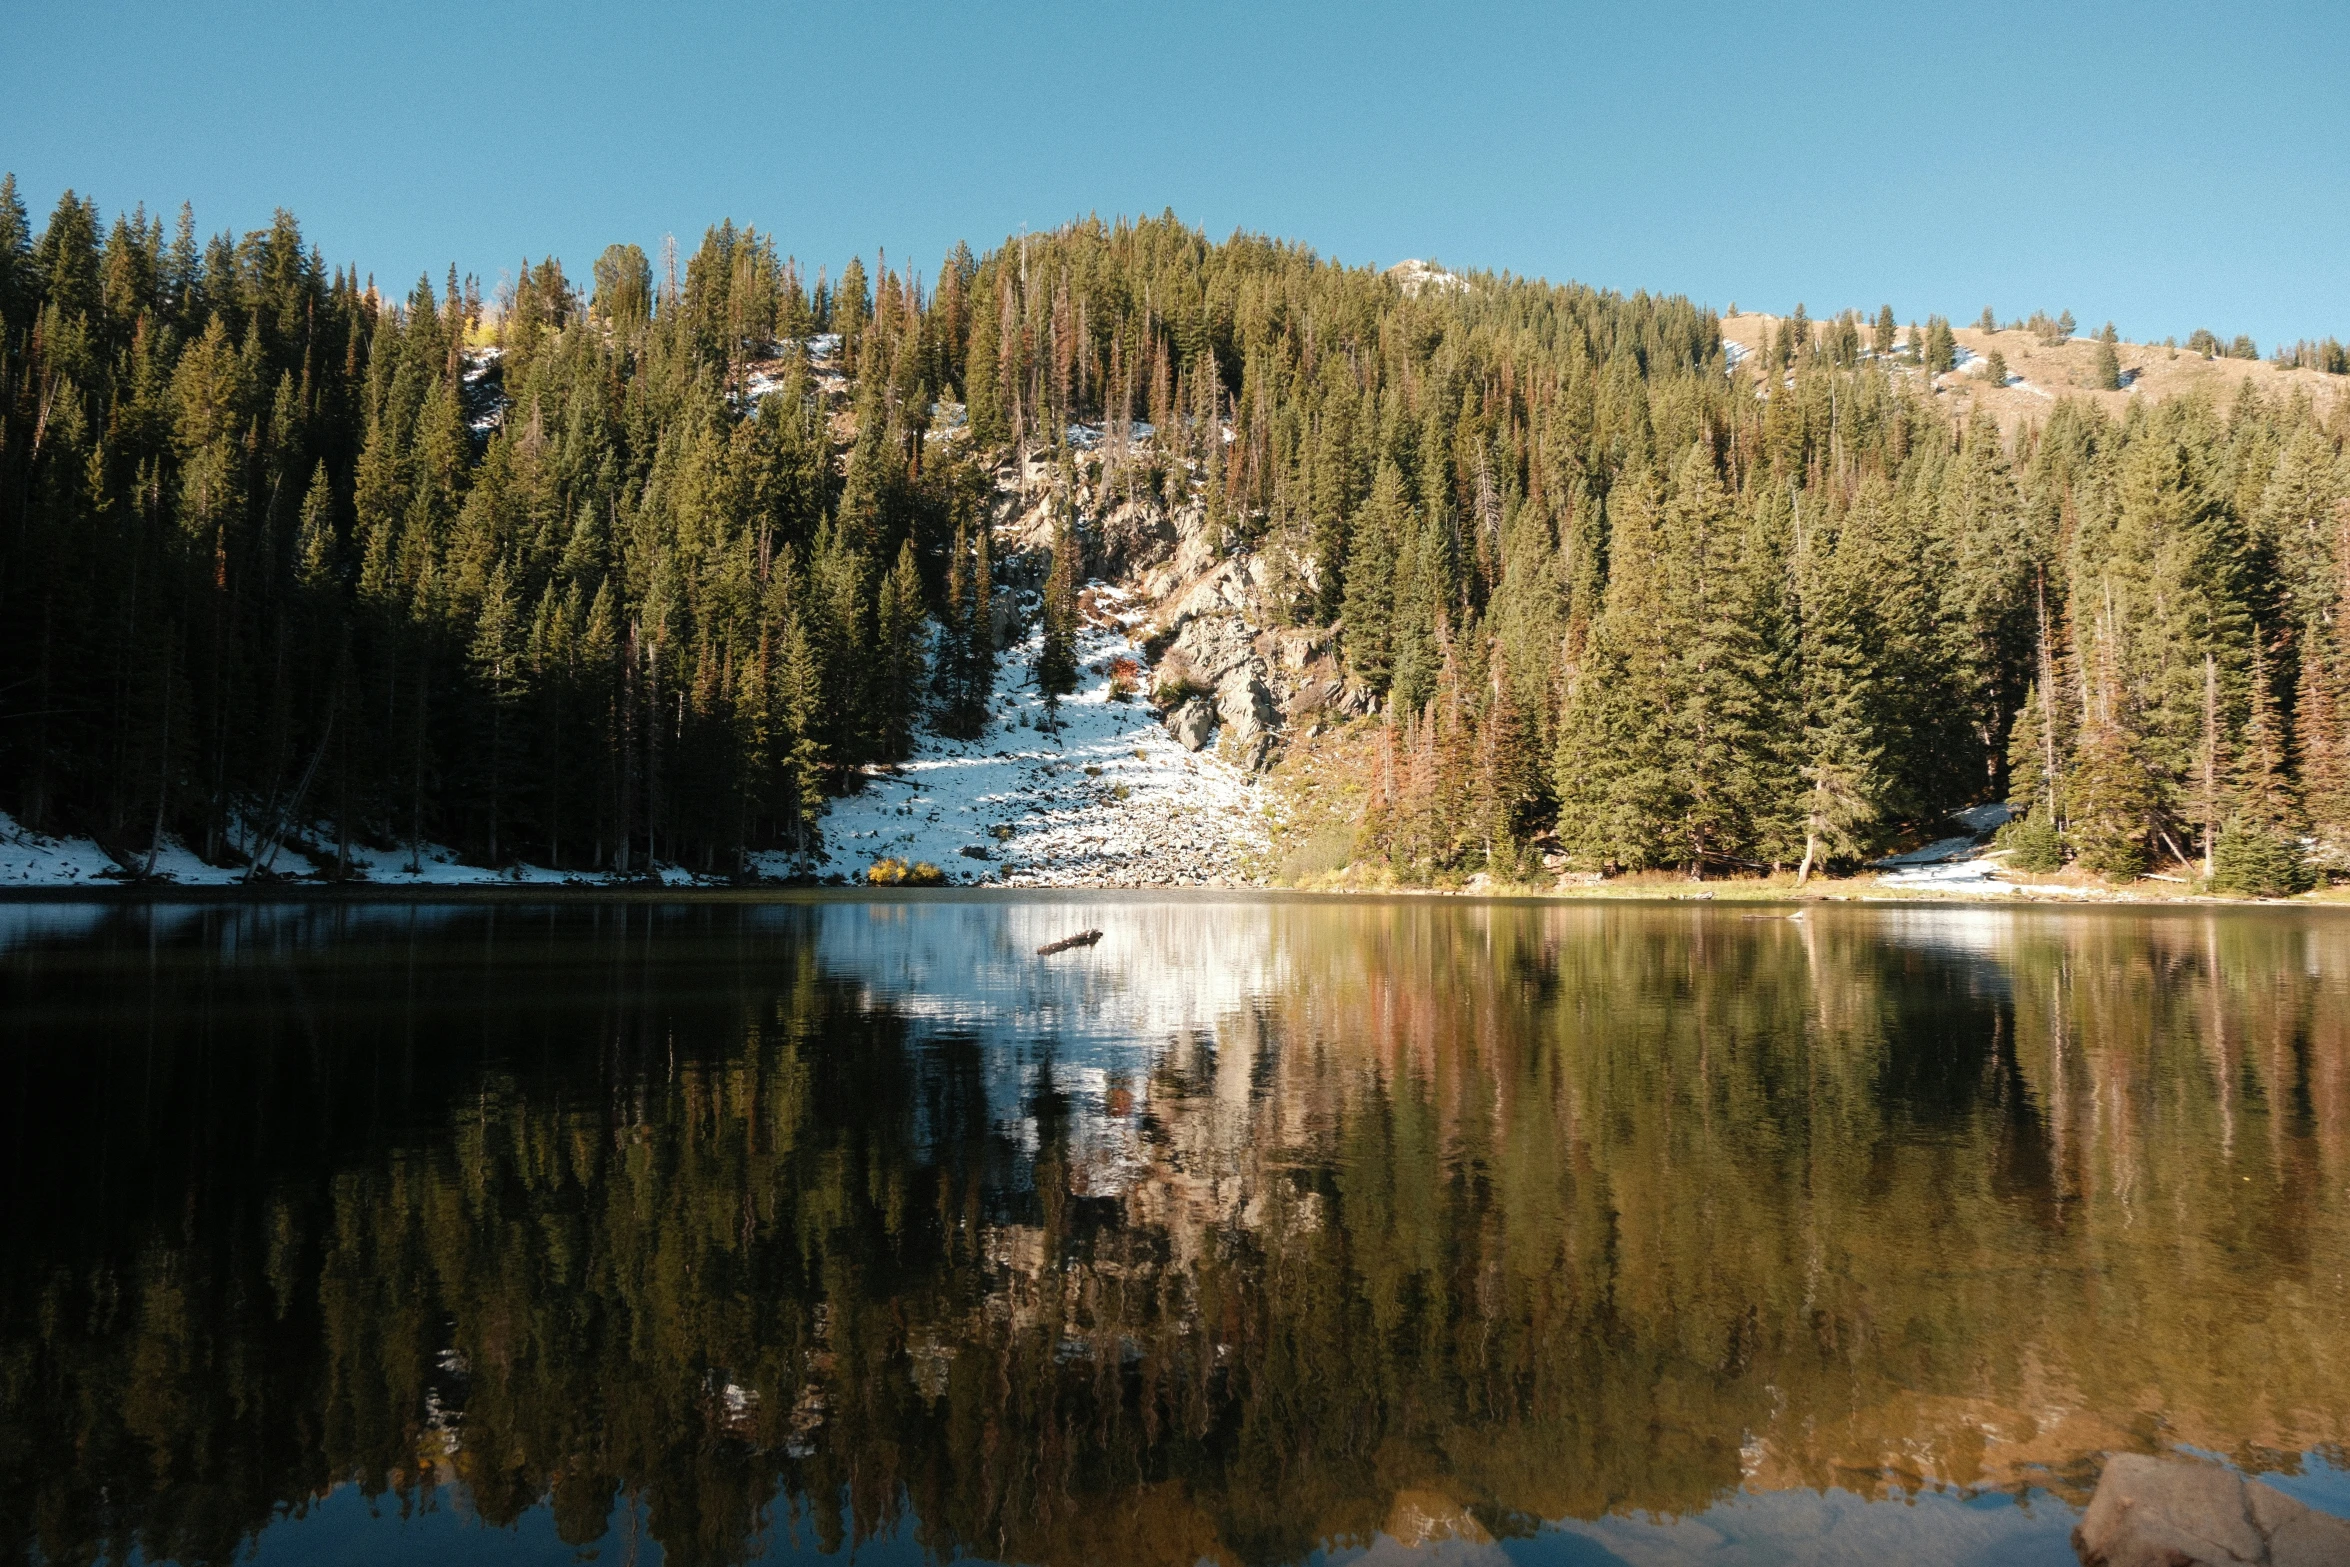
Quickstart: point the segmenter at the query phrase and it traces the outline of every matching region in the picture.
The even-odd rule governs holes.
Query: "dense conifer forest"
[[[1080,223],[937,265],[808,272],[763,233],[722,223],[687,257],[615,244],[578,280],[551,259],[524,265],[489,298],[453,272],[394,297],[306,244],[292,215],[238,236],[65,196],[36,232],[10,179],[0,201],[0,804],[30,830],[90,833],[127,863],[168,833],[212,860],[263,862],[296,825],[333,845],[447,842],[480,859],[629,874],[660,862],[718,874],[818,840],[825,800],[935,731],[971,733],[984,716],[1007,589],[1040,604],[1053,680],[1090,520],[1073,507],[1053,564],[1004,559],[988,521],[998,466],[1023,451],[1085,469],[1089,492],[1201,509],[1215,539],[1266,564],[1271,619],[1337,627],[1348,671],[1377,698],[1380,759],[1358,853],[1410,881],[1520,868],[1548,848],[1593,871],[1847,867],[1971,802],[2011,800],[2018,860],[2130,876],[2167,861],[2247,891],[2301,886],[2350,846],[2350,532],[2343,404],[2293,394],[2135,401],[2124,420],[2064,398],[2020,430],[1954,414],[1925,378],[1952,358],[1948,323],[1901,332],[1889,310],[1787,321],[1759,354],[1730,354],[1715,314],[1685,300],[1487,276],[1387,275],[1245,233],[1216,244],[1174,219]],[[1078,423],[1105,433],[1091,453],[1066,450]]]

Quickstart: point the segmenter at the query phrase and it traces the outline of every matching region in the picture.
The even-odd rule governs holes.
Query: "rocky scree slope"
[[[825,822],[824,875],[858,878],[882,858],[934,864],[953,882],[1049,886],[1247,885],[1260,883],[1285,807],[1263,777],[1290,742],[1374,709],[1372,694],[1349,679],[1329,631],[1274,626],[1275,566],[1265,555],[1217,540],[1196,492],[1169,498],[1134,481],[1135,467],[1104,462],[1094,432],[1076,430],[1077,461],[1029,457],[998,469],[991,507],[1000,561],[996,630],[1003,653],[988,730],[972,743],[927,734],[907,764],[876,772],[864,791],[835,803]],[[1083,571],[1078,692],[1049,711],[1035,681],[1040,597],[1062,505],[1073,506]]]

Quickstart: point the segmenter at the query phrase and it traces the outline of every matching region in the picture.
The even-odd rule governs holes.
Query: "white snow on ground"
[[[90,838],[55,838],[23,829],[12,817],[0,812],[0,886],[64,886],[83,884],[107,885],[132,879],[145,871],[149,856],[143,852],[134,853],[129,866],[120,865]],[[175,837],[166,835],[152,856],[156,878],[188,885],[227,885],[243,879],[243,868],[209,866]],[[306,872],[310,866],[290,849],[280,856],[280,868]]]
[[[980,739],[964,743],[928,733],[901,768],[877,772],[861,792],[833,802],[822,823],[825,855],[814,869],[856,882],[882,856],[938,865],[951,881],[1019,886],[1220,885],[1247,882],[1247,859],[1267,843],[1262,793],[1239,769],[1211,752],[1189,753],[1168,733],[1143,694],[1150,674],[1127,629],[1139,620],[1124,591],[1094,584],[1095,619],[1079,635],[1081,686],[1050,719],[1033,677],[1042,637],[1033,630],[1002,658],[992,718]],[[355,876],[377,886],[601,885],[611,878],[519,864],[496,869],[466,862],[444,844],[407,845],[378,848],[354,841],[349,864]],[[121,883],[145,871],[144,853],[122,868],[91,841],[34,835],[0,814],[0,887]],[[183,886],[230,886],[248,879],[245,865],[212,866],[168,835],[154,857],[156,878]],[[332,829],[318,822],[280,847],[269,880],[311,876],[335,861]],[[1131,657],[1139,668],[1131,700],[1113,701],[1110,662]],[[788,853],[760,855],[759,870],[780,878],[795,869]],[[665,864],[662,881],[691,886],[707,879]]]
[[[745,380],[741,396],[746,403],[755,405],[760,398],[782,389],[785,384],[785,378],[762,371],[750,374]]]
[[[1994,879],[1995,864],[1990,858],[1964,858],[1923,864],[1914,863],[1881,876],[1879,885],[1888,888],[2003,893],[2019,890],[2015,884]],[[1967,852],[1972,853],[1971,842]]]
[[[58,839],[26,831],[8,814],[0,811],[0,885],[58,886],[90,881],[117,872],[113,860],[88,839]]]
[[[354,841],[349,852],[351,871],[373,884],[396,886],[453,886],[503,884],[561,885],[570,882],[586,883],[591,879],[520,863],[497,869],[462,862],[454,849],[427,841],[417,846],[411,871],[411,851],[405,844],[379,850]],[[306,871],[314,860],[318,866],[332,868],[335,858],[331,826],[321,823],[312,837],[312,852],[289,868]],[[285,871],[293,854],[290,848],[278,861],[277,870]]]
[[[0,813],[0,886],[66,887],[81,884],[116,884],[137,879],[147,871],[149,856],[141,848],[122,866],[87,838],[54,838],[24,830],[7,813]],[[501,871],[461,862],[453,849],[429,842],[420,846],[417,871],[411,873],[407,846],[380,851],[355,842],[351,848],[351,868],[369,882],[386,885],[448,886],[502,883],[560,884],[576,878],[535,866],[510,866]],[[166,835],[152,856],[155,879],[185,886],[230,886],[245,883],[249,874],[245,864],[215,865],[206,862],[176,836]],[[322,822],[311,829],[306,849],[291,839],[278,850],[267,881],[310,875],[333,860],[332,829]],[[690,879],[666,866],[664,879]]]
[[[1443,292],[1464,291],[1468,285],[1466,279],[1418,258],[1409,258],[1387,269],[1387,275],[1396,279],[1407,294],[1416,294],[1424,288],[1433,287]]]
[[[1073,449],[1090,452],[1097,449],[1108,439],[1111,432],[1108,427],[1074,423],[1066,428],[1066,441]],[[1147,421],[1130,421],[1128,429],[1129,443],[1146,443],[1155,436],[1154,427]],[[1233,439],[1227,426],[1227,441]]]
[[[1966,858],[1974,852],[1976,840],[1973,834],[1941,839],[1918,848],[1871,862],[1874,866],[1885,868],[1902,868],[1941,864]]]
[[[1993,880],[1994,861],[1979,848],[1981,838],[2010,820],[2014,812],[2003,802],[1993,802],[1952,812],[1948,820],[1969,830],[1966,835],[1947,837],[1912,850],[1870,862],[1873,868],[1885,872],[1879,884],[1894,888],[2006,892],[2015,890],[2014,884]]]
[[[1104,615],[1079,635],[1081,686],[1049,721],[1032,672],[1042,639],[1035,630],[1002,657],[993,715],[982,737],[967,743],[927,734],[909,763],[873,778],[862,792],[834,802],[822,825],[829,872],[858,879],[882,857],[935,864],[953,881],[1026,886],[1230,884],[1245,881],[1245,858],[1267,843],[1261,793],[1240,770],[1211,753],[1189,753],[1171,737],[1139,690],[1130,701],[1113,701],[1108,664],[1119,655],[1143,661],[1125,628],[1138,618],[1124,610],[1127,594],[1096,583],[1090,593]],[[762,866],[769,874],[789,874],[789,855],[770,854]]]
[[[2013,818],[2016,812],[2004,802],[1991,802],[1952,812],[1948,819],[1961,825],[1978,835],[1993,832]]]

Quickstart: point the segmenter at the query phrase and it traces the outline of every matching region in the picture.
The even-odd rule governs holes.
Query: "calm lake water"
[[[2350,1512],[2350,919],[2317,913],[1816,907],[1802,920],[1715,907],[1111,897],[481,906],[0,906],[0,1560],[705,1563],[835,1557],[863,1562],[2072,1562],[2066,1536],[2110,1451],[2195,1447]],[[1038,959],[1038,944],[1093,925],[1099,946]]]

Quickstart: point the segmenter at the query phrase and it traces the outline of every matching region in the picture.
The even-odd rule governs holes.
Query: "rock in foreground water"
[[[2071,1538],[2085,1567],[2326,1567],[2350,1567],[2350,1521],[2320,1513],[2268,1485],[2217,1464],[2188,1458],[2123,1454],[2109,1460],[2090,1505]]]

